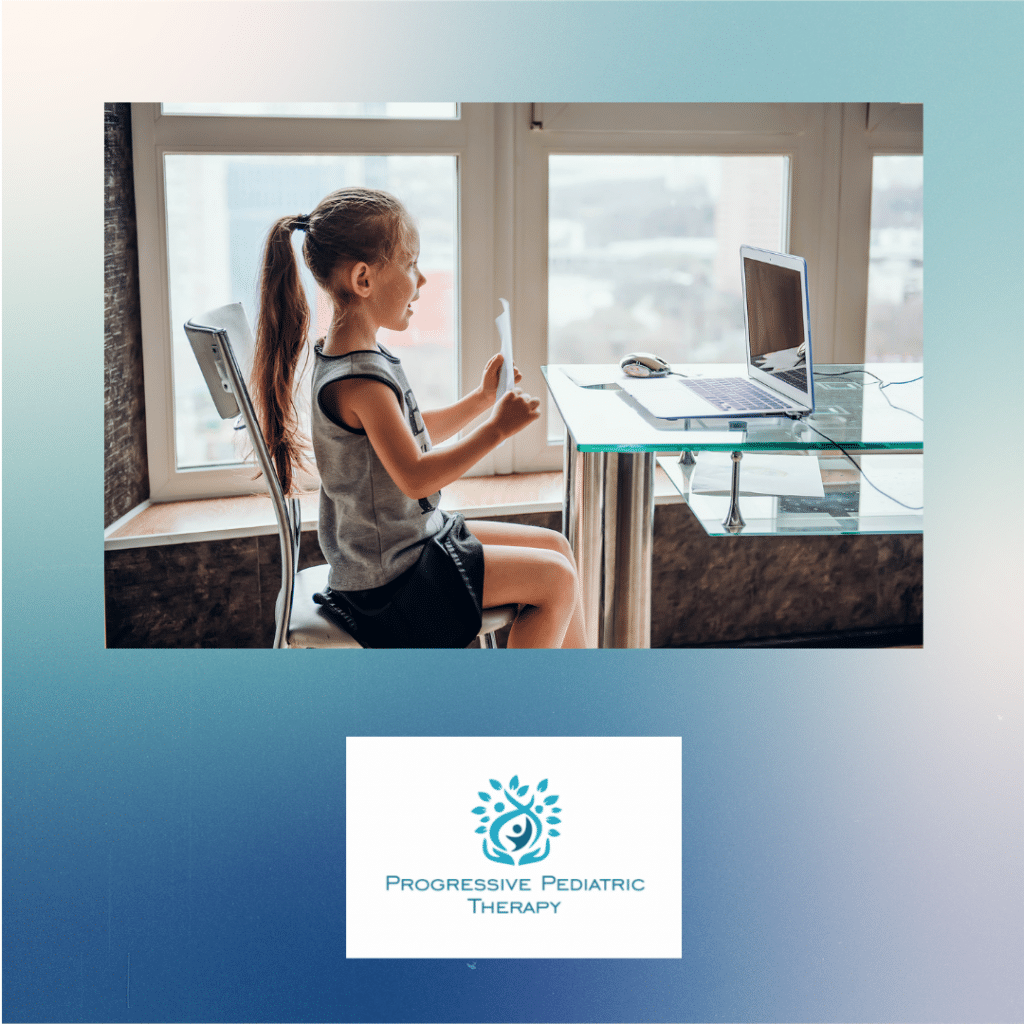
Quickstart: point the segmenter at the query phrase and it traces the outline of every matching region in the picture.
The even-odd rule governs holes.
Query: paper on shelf
[[[503,307],[502,313],[495,319],[500,339],[500,352],[503,357],[503,362],[499,372],[497,395],[497,400],[501,399],[505,393],[514,386],[514,371],[509,303],[505,298],[498,299]]]
[[[745,453],[740,464],[740,493],[819,497],[823,497],[824,493],[818,461],[815,457]],[[697,454],[696,464],[691,483],[691,492],[727,492],[731,489],[732,465],[730,453],[705,451]]]

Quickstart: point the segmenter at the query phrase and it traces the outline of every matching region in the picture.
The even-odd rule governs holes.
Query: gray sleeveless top
[[[329,587],[341,591],[364,590],[385,585],[416,563],[424,543],[442,527],[445,518],[437,506],[441,493],[417,500],[408,498],[393,481],[374,450],[365,432],[335,421],[323,408],[319,399],[325,385],[348,377],[377,380],[392,388],[422,452],[431,449],[431,441],[399,360],[384,349],[359,351],[340,356],[324,356],[318,342],[312,379],[312,441],[321,480],[318,533],[320,546],[330,566]]]

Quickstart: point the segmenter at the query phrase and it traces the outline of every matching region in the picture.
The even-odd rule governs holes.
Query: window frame
[[[217,115],[162,115],[159,104],[132,104],[133,156],[137,221],[150,498],[153,502],[245,494],[263,491],[249,464],[178,469],[175,456],[173,377],[163,156],[170,154],[435,154],[455,156],[457,168],[457,214],[456,271],[459,297],[456,365],[459,394],[475,388],[492,349],[491,336],[495,334],[490,297],[495,294],[492,262],[462,255],[492,251],[494,231],[494,195],[493,108],[487,104],[460,104],[458,119],[286,118],[233,117]],[[476,468],[481,474],[495,471],[490,458]]]
[[[163,168],[165,153],[328,154],[451,154],[457,161],[458,394],[475,389],[486,361],[499,347],[494,322],[498,295],[510,299],[516,357],[526,391],[544,397],[546,388],[540,367],[547,362],[548,155],[559,153],[621,153],[781,155],[789,157],[787,248],[808,260],[815,358],[819,363],[863,361],[866,328],[872,163],[874,155],[923,154],[923,117],[921,105],[849,103],[460,104],[458,120],[291,118],[161,115],[159,104],[132,104],[132,115],[149,471],[152,502],[249,493],[262,489],[249,465],[178,470],[175,464],[173,392]],[[548,442],[547,402],[541,402],[542,418],[479,462],[473,475],[559,469],[562,463],[561,444]]]

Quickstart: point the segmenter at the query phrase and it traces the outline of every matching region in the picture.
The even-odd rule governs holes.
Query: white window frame
[[[151,501],[250,493],[260,488],[249,466],[177,470],[175,461],[163,160],[166,153],[353,154],[452,154],[458,164],[458,376],[461,395],[477,386],[483,366],[498,345],[494,323],[500,295],[510,299],[516,358],[526,391],[541,396],[547,394],[540,367],[547,362],[548,156],[555,153],[621,153],[786,155],[789,159],[789,198],[784,247],[808,260],[816,362],[862,362],[866,327],[872,159],[876,155],[923,153],[922,109],[919,105],[848,103],[802,104],[520,104],[460,104],[458,120],[271,118],[162,115],[158,104],[133,104],[133,137]],[[561,468],[561,445],[548,442],[547,402],[541,402],[542,418],[477,464],[475,474],[523,472]]]
[[[837,345],[835,362],[863,363],[866,342],[873,158],[885,155],[923,155],[923,106],[919,104],[889,103],[842,104],[842,159],[840,169],[842,188],[836,250],[837,280],[845,283],[847,287],[836,289],[836,334],[842,344]]]
[[[162,115],[159,104],[132,104],[134,178],[137,216],[150,497],[155,502],[262,492],[262,482],[254,481],[252,465],[239,465],[178,469],[175,456],[173,377],[163,159],[166,154],[453,154],[458,168],[456,270],[459,283],[457,370],[460,394],[477,386],[486,360],[496,346],[493,262],[478,257],[494,249],[494,108],[486,104],[462,104],[455,120],[288,118]],[[481,463],[478,472],[494,472],[492,459]],[[238,299],[225,295],[224,303]]]

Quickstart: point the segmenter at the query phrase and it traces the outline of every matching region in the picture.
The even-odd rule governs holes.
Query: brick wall
[[[105,193],[104,198],[104,432],[105,470],[104,527],[109,525],[149,496],[142,358],[142,343],[132,156],[130,103],[104,104]]]

